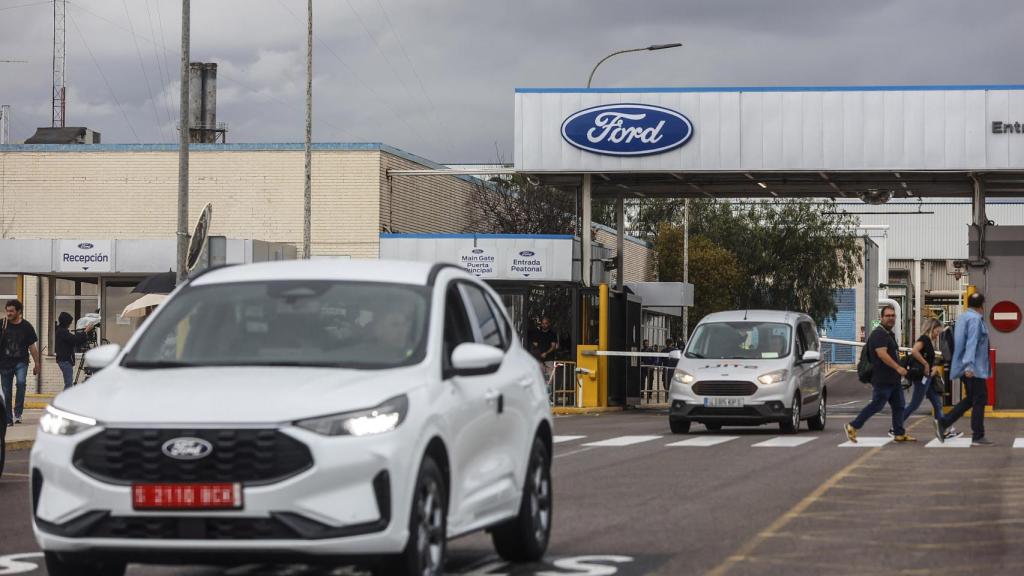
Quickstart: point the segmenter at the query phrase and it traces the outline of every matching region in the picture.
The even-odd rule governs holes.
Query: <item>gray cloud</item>
[[[519,86],[582,86],[593,64],[612,50],[661,42],[684,41],[684,49],[625,55],[603,65],[594,80],[599,86],[681,86],[1016,83],[1024,76],[1019,22],[1024,21],[1024,4],[1010,1],[895,0],[891,1],[779,0],[619,0],[420,0],[316,0],[314,138],[318,141],[382,141],[441,162],[491,162],[499,149],[508,160],[512,146],[513,90]],[[174,141],[177,94],[180,2],[173,0],[77,0],[68,6],[68,123],[101,130],[105,142]],[[219,119],[230,123],[229,142],[301,141],[303,127],[305,2],[298,0],[193,0],[192,60],[219,62]],[[28,59],[30,64],[0,64],[0,101],[14,107],[14,140],[21,141],[49,121],[52,6],[28,0],[0,0],[0,59]]]

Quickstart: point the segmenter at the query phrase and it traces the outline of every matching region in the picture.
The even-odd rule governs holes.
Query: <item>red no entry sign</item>
[[[1002,301],[992,306],[990,318],[993,328],[1001,332],[1011,332],[1015,330],[1020,326],[1022,319],[1021,309],[1014,303],[1009,301]]]

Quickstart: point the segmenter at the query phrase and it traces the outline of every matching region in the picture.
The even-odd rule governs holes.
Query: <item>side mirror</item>
[[[675,360],[680,360],[682,357],[682,351],[680,350],[673,350],[669,352],[669,358]]]
[[[489,374],[498,370],[505,356],[504,351],[492,346],[475,343],[464,343],[457,346],[451,354],[451,376],[469,376]]]
[[[811,363],[820,361],[821,356],[819,351],[805,351],[802,357],[802,362]]]
[[[116,344],[106,344],[92,349],[85,353],[84,361],[87,368],[98,370],[102,369],[110,365],[115,359],[121,351],[120,345]]]

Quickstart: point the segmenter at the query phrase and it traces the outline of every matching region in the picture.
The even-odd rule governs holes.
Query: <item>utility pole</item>
[[[53,56],[52,79],[52,97],[51,128],[65,127],[65,58],[66,36],[66,0],[54,0],[53,31]]]
[[[186,265],[188,246],[188,195],[189,173],[189,140],[190,136],[189,123],[190,59],[190,0],[182,0],[180,92],[179,143],[179,168],[177,230],[177,281],[180,286],[188,276]]]
[[[305,127],[304,164],[304,210],[303,233],[303,258],[309,259],[311,255],[311,134],[312,112],[312,63],[313,5],[312,0],[307,0],[307,46]]]
[[[683,264],[683,282],[688,284],[688,268],[689,222],[689,198],[685,198],[683,206],[684,222]],[[683,313],[683,337],[688,342],[688,308],[684,306]]]

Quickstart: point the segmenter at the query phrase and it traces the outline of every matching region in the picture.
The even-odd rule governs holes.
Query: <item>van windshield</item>
[[[790,352],[791,328],[788,324],[761,322],[739,321],[735,322],[713,322],[700,325],[695,331],[686,349],[685,355],[689,358],[708,359],[770,359],[787,357]]]
[[[162,306],[125,358],[124,366],[134,368],[163,368],[205,366],[320,366],[365,369],[385,369],[419,363],[425,355],[430,290],[425,287],[373,282],[306,281],[295,280],[216,284],[185,289]]]

